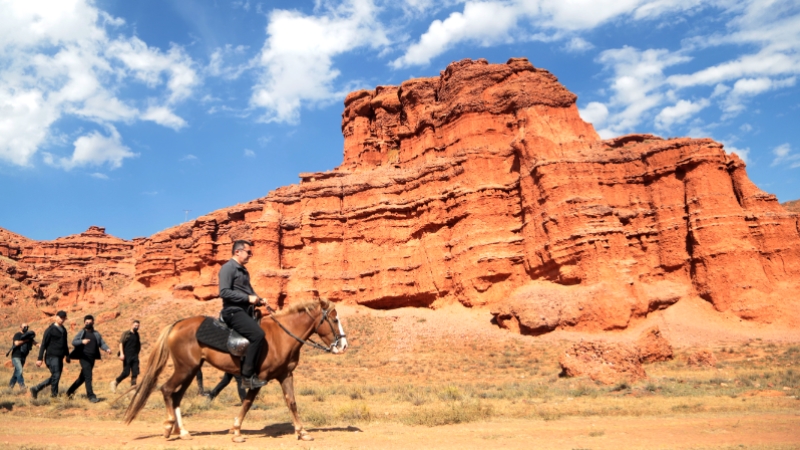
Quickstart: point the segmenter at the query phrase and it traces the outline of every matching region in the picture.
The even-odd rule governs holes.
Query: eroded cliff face
[[[134,272],[133,243],[107,234],[102,227],[92,226],[85,232],[49,241],[20,240],[8,253],[5,272],[9,286],[17,286],[13,289],[19,295],[7,296],[7,304],[11,305],[20,299],[32,297],[47,314],[54,314],[57,309],[73,309],[82,303],[102,303],[107,297],[132,281]]]
[[[249,239],[256,245],[249,267],[255,289],[276,306],[317,296],[379,308],[411,306],[434,307],[454,302],[491,308],[500,325],[524,333],[536,334],[567,327],[592,330],[619,329],[657,309],[664,308],[688,296],[701,296],[720,311],[729,311],[743,318],[767,322],[794,313],[800,272],[800,227],[798,218],[748,180],[743,162],[710,139],[664,139],[649,135],[632,135],[604,141],[579,116],[574,97],[553,75],[521,58],[502,64],[465,60],[451,64],[439,77],[414,80],[348,95],[341,125],[345,139],[343,165],[329,172],[301,174],[301,183],[277,189],[263,198],[222,210],[133,242],[134,284],[148,289],[170,289],[176,296],[210,299],[217,295],[217,271],[230,256],[234,239]]]

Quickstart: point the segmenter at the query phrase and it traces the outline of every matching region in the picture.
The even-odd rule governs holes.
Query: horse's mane
[[[281,316],[299,312],[304,311],[309,312],[314,309],[318,306],[324,309],[328,309],[332,306],[332,302],[326,299],[318,298],[320,299],[315,299],[292,304],[276,313],[276,316]]]

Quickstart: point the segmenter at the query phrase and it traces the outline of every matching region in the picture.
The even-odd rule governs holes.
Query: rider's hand
[[[254,295],[249,295],[249,303],[256,305],[258,304],[259,300],[258,296]]]
[[[125,360],[124,354],[123,356],[122,353],[119,357],[120,360],[123,361]]]
[[[42,367],[43,361],[39,360],[35,362],[37,367]]]
[[[90,339],[84,339],[81,341],[83,345],[87,345],[90,341]]]

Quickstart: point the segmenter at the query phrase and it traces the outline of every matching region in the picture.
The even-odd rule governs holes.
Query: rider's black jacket
[[[250,306],[249,299],[249,295],[256,295],[256,294],[250,283],[250,275],[246,268],[233,259],[229,259],[221,268],[219,274],[219,295],[223,301],[223,309],[233,307],[237,307],[247,311]]]

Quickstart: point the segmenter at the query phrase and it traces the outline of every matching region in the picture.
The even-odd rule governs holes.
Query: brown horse
[[[164,434],[166,438],[179,431],[181,438],[188,439],[191,435],[183,426],[180,409],[181,400],[204,361],[225,372],[236,375],[240,373],[240,358],[205,346],[197,341],[196,332],[205,317],[197,316],[181,320],[163,329],[149,357],[146,371],[135,391],[123,418],[128,425],[145,405],[170,357],[173,361],[174,371],[161,388],[167,411]],[[285,310],[262,319],[260,325],[265,332],[268,348],[267,355],[259,366],[258,378],[265,380],[276,379],[280,382],[286,403],[291,414],[297,439],[314,440],[305,430],[298,416],[293,383],[293,372],[299,361],[300,349],[312,334],[316,333],[327,347],[310,342],[314,346],[335,354],[343,353],[347,347],[346,337],[333,303],[322,299],[290,306]],[[240,411],[233,424],[234,442],[244,442],[241,432],[241,425],[260,389],[249,389]]]

